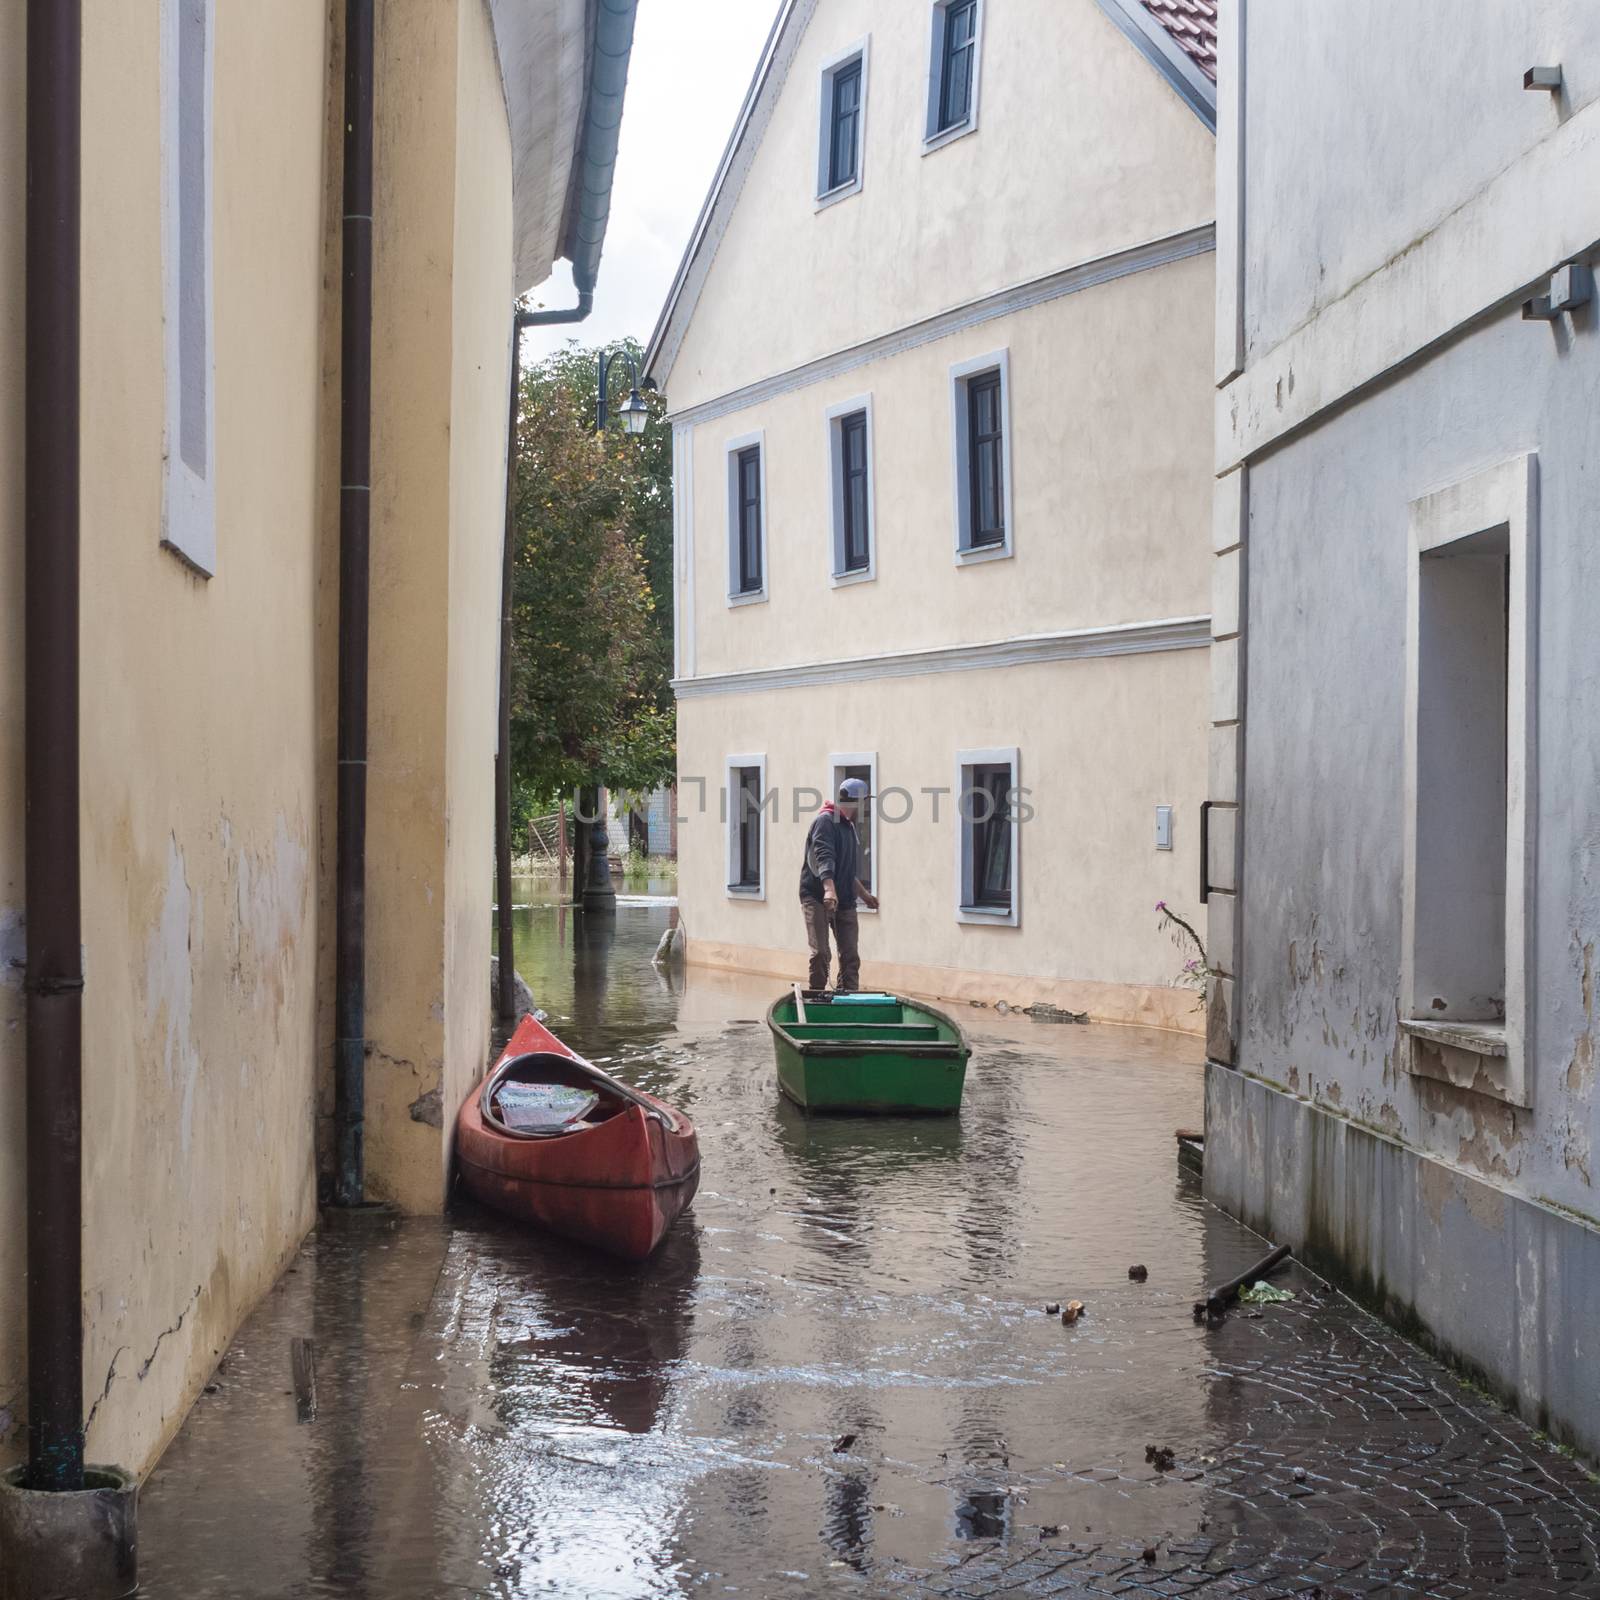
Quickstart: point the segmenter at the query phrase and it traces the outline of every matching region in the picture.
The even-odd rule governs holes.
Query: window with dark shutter
[[[738,768],[737,827],[737,871],[736,886],[742,888],[759,888],[761,884],[761,838],[762,816],[760,786],[761,769],[757,767]]]
[[[974,79],[978,0],[953,0],[944,10],[940,62],[938,108],[934,132],[941,133],[965,124],[971,116]]]
[[[870,564],[870,523],[868,481],[867,419],[865,412],[857,412],[840,419],[840,467],[842,483],[843,541],[843,569],[847,572],[866,571]]]
[[[758,445],[739,451],[736,460],[738,495],[738,594],[758,593],[762,589],[761,469],[761,452]]]
[[[968,427],[968,479],[970,496],[968,545],[973,548],[1004,544],[1005,524],[1001,374],[996,370],[972,377],[967,383]]]
[[[872,797],[868,803],[860,807],[855,823],[859,844],[859,856],[857,876],[870,892],[875,892],[873,873],[873,809],[877,801]],[[834,793],[842,782],[850,778],[858,779],[867,785],[870,797],[874,787],[872,766],[865,764],[849,764],[835,770]]]
[[[862,61],[858,58],[834,71],[831,81],[831,108],[827,186],[830,191],[854,182],[858,174],[862,76]]]
[[[1011,770],[1006,766],[985,765],[972,768],[972,786],[968,800],[971,811],[972,842],[971,855],[972,867],[971,904],[984,907],[1009,908],[1012,894],[1012,872],[1011,851],[1012,831],[1010,810]]]

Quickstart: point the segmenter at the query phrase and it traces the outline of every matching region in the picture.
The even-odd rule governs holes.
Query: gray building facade
[[[1210,781],[1207,1193],[1227,1210],[1321,1264],[1564,1439],[1600,1454],[1600,1194],[1600,1110],[1595,1099],[1595,958],[1600,926],[1600,328],[1590,284],[1600,226],[1600,9],[1583,0],[1416,6],[1239,0],[1223,9],[1219,83],[1217,466]]]

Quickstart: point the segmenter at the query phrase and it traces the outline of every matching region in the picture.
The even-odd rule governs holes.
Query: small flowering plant
[[[1186,958],[1179,974],[1173,981],[1174,986],[1191,989],[1197,993],[1196,1008],[1204,1008],[1208,980],[1217,973],[1209,966],[1203,941],[1191,922],[1174,912],[1163,899],[1154,906],[1161,918],[1159,926],[1169,931],[1174,945]]]

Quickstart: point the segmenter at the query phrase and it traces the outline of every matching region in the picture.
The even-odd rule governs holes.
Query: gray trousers
[[[827,990],[831,963],[830,932],[838,950],[838,981],[836,987],[839,992],[859,991],[860,956],[858,944],[859,928],[857,911],[853,908],[830,910],[817,900],[802,897],[801,906],[806,926],[809,955],[809,989]]]

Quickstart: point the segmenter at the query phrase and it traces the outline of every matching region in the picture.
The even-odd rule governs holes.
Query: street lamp
[[[599,354],[596,409],[596,430],[603,432],[608,424],[609,414],[609,381],[612,364],[619,358],[626,361],[632,379],[628,399],[617,409],[628,433],[637,437],[644,432],[649,413],[642,394],[637,363],[631,351],[624,346],[612,351],[603,351]]]

